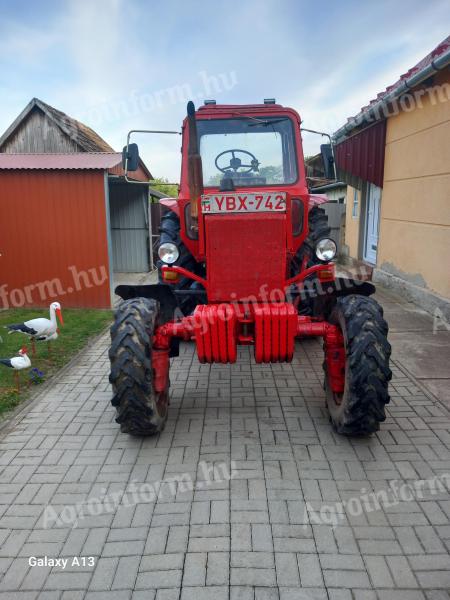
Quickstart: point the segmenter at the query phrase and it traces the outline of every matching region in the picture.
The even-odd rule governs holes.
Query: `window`
[[[224,178],[231,178],[235,187],[293,184],[298,178],[294,137],[293,122],[288,118],[263,117],[265,118],[247,118],[200,120],[197,123],[202,161],[204,186],[219,186]]]
[[[352,217],[354,218],[358,218],[358,207],[359,203],[358,190],[356,189],[354,189],[353,201],[352,212]]]

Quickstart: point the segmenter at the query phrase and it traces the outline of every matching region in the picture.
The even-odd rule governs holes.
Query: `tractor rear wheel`
[[[344,392],[340,394],[332,393],[328,381],[326,362],[324,363],[326,400],[332,424],[338,433],[349,435],[366,435],[379,430],[379,423],[385,420],[385,406],[389,401],[388,384],[392,375],[389,365],[391,347],[387,339],[388,325],[384,319],[381,306],[371,298],[355,295],[338,298],[328,321],[339,326],[343,334],[346,352],[345,383]]]
[[[153,435],[163,430],[167,419],[168,411],[168,387],[162,392],[156,393],[153,387],[152,348],[153,333],[158,321],[159,303],[153,299],[137,298],[122,302],[115,314],[115,321],[111,328],[111,346],[109,352],[111,364],[110,381],[113,388],[113,397],[111,401],[117,412],[116,422],[120,424],[122,432],[138,436]]]

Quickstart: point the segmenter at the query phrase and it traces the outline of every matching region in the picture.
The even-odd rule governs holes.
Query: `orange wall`
[[[381,207],[379,250],[377,261],[378,267],[421,287],[425,287],[442,296],[450,299],[450,280],[448,268],[448,259],[450,248],[450,72],[444,71],[435,78],[434,85],[441,85],[441,100],[425,91],[417,108],[409,112],[402,112],[388,119],[387,128],[384,184]]]
[[[111,307],[106,214],[105,208],[104,176],[102,171],[30,171],[0,171],[0,308],[19,306],[48,306],[52,301],[59,300],[63,307]]]
[[[361,198],[361,192],[350,186],[347,186],[345,232],[345,243],[348,248],[348,253],[351,258],[359,258],[358,249],[359,232],[360,222]],[[353,210],[354,194],[356,190],[358,200],[357,215],[353,217]]]

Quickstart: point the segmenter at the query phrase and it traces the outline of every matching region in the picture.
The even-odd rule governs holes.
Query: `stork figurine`
[[[15,356],[9,359],[0,359],[0,363],[14,370],[14,376],[16,384],[17,391],[20,391],[20,384],[19,371],[26,369],[31,367],[31,361],[27,354],[27,347],[22,347],[18,352],[18,356]]]
[[[50,319],[44,318],[37,318],[26,321],[22,323],[7,325],[6,327],[9,331],[9,333],[22,333],[26,335],[31,339],[32,349],[32,355],[35,356],[35,339],[49,341],[51,339],[57,339],[53,336],[57,333],[57,316],[62,327],[64,323],[61,310],[61,306],[59,302],[53,302],[50,306],[49,313]]]
[[[47,342],[48,354],[50,357],[51,353],[51,343],[49,343],[58,339],[59,332],[59,328],[57,328],[55,332],[49,335],[42,336],[38,337],[36,337],[36,341],[43,341]]]

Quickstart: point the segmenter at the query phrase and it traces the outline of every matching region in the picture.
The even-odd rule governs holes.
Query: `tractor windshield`
[[[293,122],[288,117],[271,117],[255,118],[246,117],[233,119],[224,119],[198,120],[197,124],[202,162],[204,187],[220,186],[224,179],[231,179],[235,187],[285,185],[295,183],[298,176],[294,137]]]

